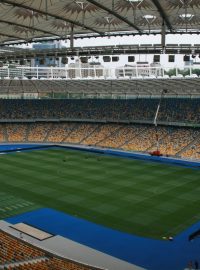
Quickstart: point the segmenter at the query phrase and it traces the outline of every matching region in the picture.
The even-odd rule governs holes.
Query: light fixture
[[[151,24],[156,20],[156,16],[154,15],[147,14],[142,17],[146,20],[149,25]]]
[[[179,17],[184,20],[190,20],[195,16],[193,14],[189,13],[182,13],[184,14],[180,14]]]
[[[180,1],[183,6],[187,6],[193,1],[191,0],[180,0]]]
[[[145,18],[147,20],[152,20],[156,18],[156,16],[154,15],[147,15],[149,14],[143,16],[143,18]]]

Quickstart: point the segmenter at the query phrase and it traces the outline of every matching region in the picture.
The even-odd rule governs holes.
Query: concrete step
[[[0,268],[1,269],[8,269],[6,268],[10,269],[15,267],[22,266],[29,263],[30,264],[34,264],[40,262],[46,261],[49,260],[48,258],[43,256],[44,257],[39,257],[31,259],[29,259],[21,261],[12,262],[3,264],[3,266],[1,263]]]

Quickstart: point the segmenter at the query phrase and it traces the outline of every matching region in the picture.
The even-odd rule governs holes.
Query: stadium
[[[185,270],[200,269],[200,99],[200,46],[198,42],[200,15],[200,2],[196,0],[74,0],[0,0],[0,221],[0,269],[15,270]],[[188,43],[182,41],[185,36]]]

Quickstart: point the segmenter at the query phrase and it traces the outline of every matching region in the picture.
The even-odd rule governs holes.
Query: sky
[[[114,45],[145,44],[161,44],[161,35],[151,35],[149,36],[145,35],[143,36],[131,36],[104,38],[79,39],[74,41],[74,46],[82,47],[87,46],[96,46],[110,45]],[[200,44],[200,36],[195,34],[191,35],[179,35],[166,35],[166,44]],[[168,63],[168,55],[163,54],[160,58],[160,63],[166,67],[171,68],[175,66],[182,68],[184,67],[183,55],[175,55],[175,63]],[[104,66],[110,67],[117,66],[123,66],[128,63],[128,55],[120,55],[120,61],[116,63],[104,63]],[[136,61],[149,61],[149,63],[153,63],[153,55],[146,55],[136,55],[135,57]],[[69,47],[69,39],[67,42],[63,42],[63,45]],[[194,61],[200,62],[200,58],[196,57]],[[100,59],[102,63],[103,62],[101,57]]]
[[[74,46],[82,47],[89,46],[119,45],[151,44],[161,44],[161,35],[148,35],[150,36],[145,35],[141,36],[138,35],[136,36],[111,37],[109,38],[107,37],[78,39],[74,40]],[[191,35],[183,34],[185,35],[172,35],[168,34],[170,35],[166,35],[166,44],[200,44],[200,35],[195,34]],[[175,63],[168,63],[168,55],[162,54],[160,58],[160,64],[166,68],[174,68],[172,67],[184,68],[185,64],[183,60],[183,55],[175,55]],[[118,63],[104,63],[102,57],[97,60],[94,58],[90,60],[99,61],[106,67],[112,68],[124,66],[126,64],[135,64],[133,63],[128,63],[128,55],[120,55]],[[152,64],[153,60],[153,55],[148,55],[143,54],[139,55],[135,55],[135,61],[147,61]],[[67,41],[61,41],[63,46],[69,47],[70,43],[68,39]],[[200,62],[200,59],[197,55],[193,62]],[[74,61],[69,60],[69,63],[74,62]],[[28,44],[29,47],[32,44]],[[25,45],[22,47],[26,47]]]

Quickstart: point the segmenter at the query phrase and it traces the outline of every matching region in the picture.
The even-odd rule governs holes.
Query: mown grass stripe
[[[23,152],[0,156],[1,167],[0,184],[1,188],[0,197],[0,219],[13,215],[41,207],[50,207],[120,230],[139,235],[159,238],[170,233],[175,234],[179,232],[199,219],[199,210],[200,171],[191,169],[135,160],[99,155],[92,153],[86,153],[79,151],[71,151],[51,149],[52,150],[44,150],[28,152]]]

